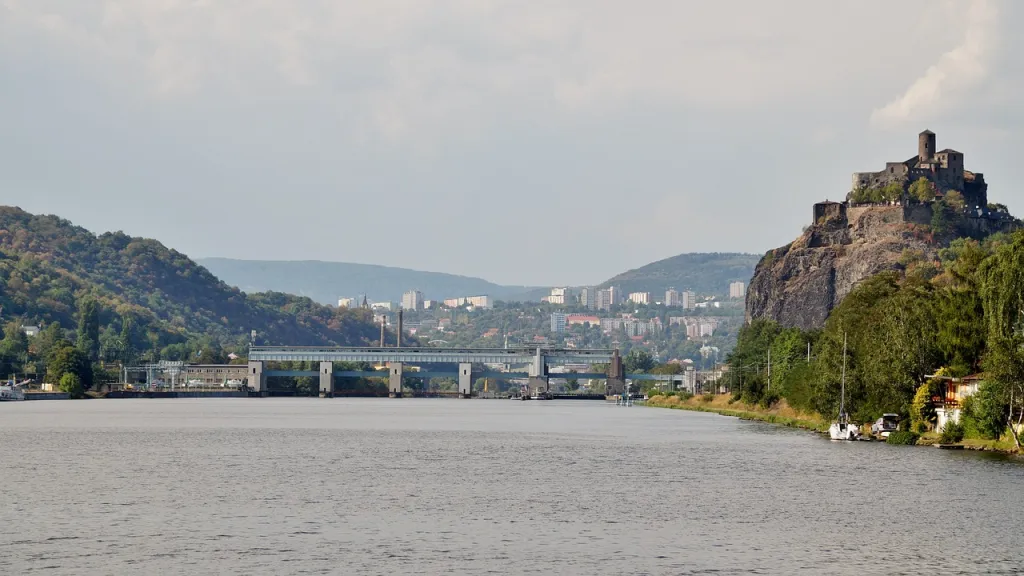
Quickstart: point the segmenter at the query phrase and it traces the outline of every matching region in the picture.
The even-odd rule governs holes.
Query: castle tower
[[[936,150],[936,134],[929,130],[926,130],[919,134],[919,161],[923,162],[931,160],[935,154]]]

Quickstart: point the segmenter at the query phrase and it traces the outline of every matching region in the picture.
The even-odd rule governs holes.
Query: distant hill
[[[748,284],[761,255],[734,253],[690,253],[679,255],[652,263],[620,274],[603,283],[600,287],[617,286],[626,293],[635,292],[651,292],[657,300],[662,300],[665,290],[672,288],[679,290],[692,290],[698,294],[713,295],[728,295],[728,283],[739,280]]]
[[[547,290],[524,286],[501,286],[479,278],[375,265],[316,261],[274,261],[240,260],[221,258],[206,258],[196,260],[222,280],[248,293],[270,290],[306,296],[320,303],[336,305],[340,297],[356,297],[365,293],[371,300],[400,302],[403,292],[411,290],[420,290],[426,299],[442,299],[463,296],[488,295],[497,300],[539,300],[540,295],[546,294]]]
[[[226,284],[186,256],[153,240],[128,236],[118,231],[97,236],[56,216],[36,216],[14,207],[0,207],[0,311],[5,322],[13,319],[27,324],[58,323],[68,330],[75,328],[80,304],[86,299],[99,302],[100,341],[105,346],[117,339],[127,317],[133,330],[133,344],[138,351],[153,350],[190,341],[244,344],[251,329],[257,331],[260,343],[306,345],[360,345],[379,338],[379,330],[366,310],[334,310],[305,298],[279,293],[247,294]]]

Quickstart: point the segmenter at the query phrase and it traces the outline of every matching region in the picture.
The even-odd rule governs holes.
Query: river
[[[867,443],[831,443],[813,434],[709,414],[581,401],[527,402],[437,399],[178,399],[166,400],[47,401],[0,404],[0,574],[764,574],[1010,574],[1024,568],[1024,466],[1009,457]]]

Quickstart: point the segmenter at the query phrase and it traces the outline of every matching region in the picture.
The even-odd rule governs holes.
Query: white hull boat
[[[843,441],[850,441],[857,440],[860,435],[860,431],[858,426],[849,422],[849,417],[845,410],[845,376],[847,345],[845,333],[844,335],[844,342],[841,387],[841,402],[839,415],[837,421],[833,422],[829,429],[829,435],[832,440]]]

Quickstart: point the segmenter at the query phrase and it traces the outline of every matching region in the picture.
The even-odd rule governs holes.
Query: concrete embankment
[[[41,392],[31,391],[25,393],[25,400],[64,400],[69,399],[69,394],[64,392]]]
[[[112,391],[107,393],[102,397],[112,399],[137,398],[241,398],[248,397],[248,393],[236,390],[214,391],[141,391],[126,390],[122,391]]]

